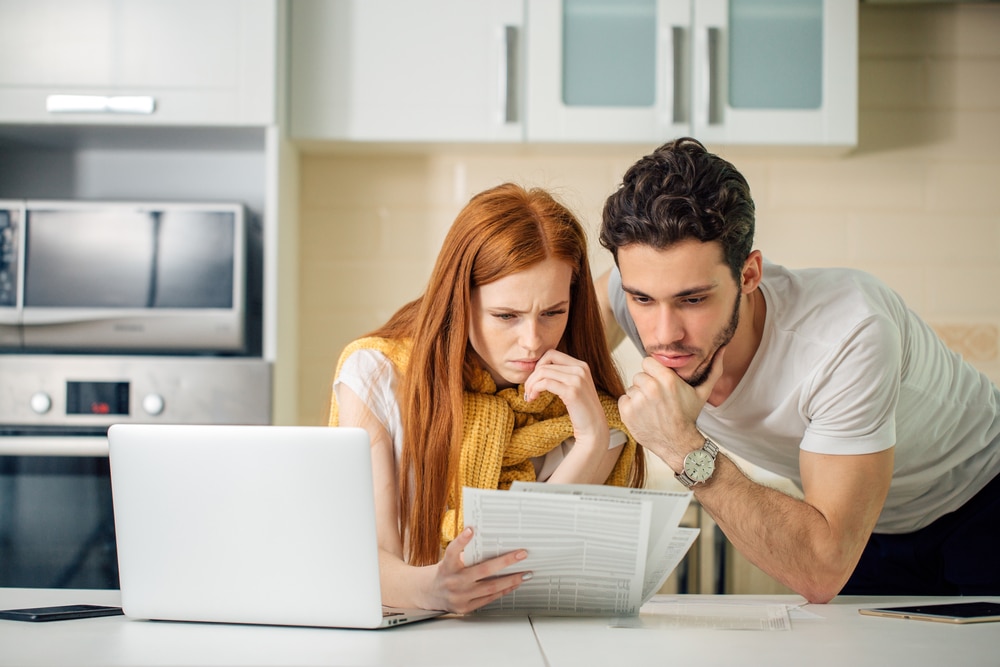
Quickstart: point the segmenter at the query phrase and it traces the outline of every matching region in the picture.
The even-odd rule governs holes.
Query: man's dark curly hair
[[[731,163],[711,153],[696,139],[685,137],[666,143],[638,161],[627,171],[619,188],[605,202],[599,242],[613,254],[617,264],[619,248],[637,244],[663,249],[683,240],[693,238],[703,242],[719,241],[733,276],[739,282],[743,265],[752,250],[755,220],[755,208],[747,181]]]

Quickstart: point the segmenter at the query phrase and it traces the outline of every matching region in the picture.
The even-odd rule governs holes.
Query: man
[[[695,139],[685,138],[664,145],[632,166],[605,205],[600,240],[615,256],[616,267],[597,281],[612,344],[622,340],[616,322],[647,357],[620,404],[622,418],[638,441],[662,459],[692,491],[739,551],[764,571],[813,602],[826,602],[838,594],[1000,594],[1000,389],[949,350],[895,293],[869,274],[845,269],[789,270],[766,261],[753,249],[754,207],[747,181],[730,163],[710,153]],[[794,481],[804,494],[799,500],[746,478],[725,450]]]

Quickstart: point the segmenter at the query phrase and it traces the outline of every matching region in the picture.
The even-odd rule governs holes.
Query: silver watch
[[[691,451],[685,456],[681,473],[675,475],[676,479],[688,488],[705,482],[711,478],[715,470],[715,460],[719,450],[718,446],[711,439],[706,436],[705,441],[701,448]]]

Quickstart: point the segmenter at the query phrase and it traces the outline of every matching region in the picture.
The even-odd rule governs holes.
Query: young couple
[[[400,309],[385,325],[344,349],[335,376],[329,423],[364,427],[371,436],[384,603],[468,613],[517,588],[527,573],[496,575],[527,556],[520,550],[466,568],[461,555],[475,528],[462,525],[461,487],[506,488],[515,480],[642,486],[645,449],[665,461],[747,559],[812,602],[826,602],[838,594],[1000,594],[1000,389],[952,352],[891,290],[869,274],[841,269],[790,270],[766,261],[753,246],[754,208],[748,184],[734,166],[687,137],[665,144],[633,165],[605,204],[600,239],[616,260],[612,271],[594,280],[588,266],[585,232],[571,213],[544,191],[505,184],[476,195],[459,214],[445,240],[424,295]],[[744,476],[727,451],[792,480],[803,490],[801,500],[763,486]],[[626,334],[646,357],[626,391],[608,350]]]

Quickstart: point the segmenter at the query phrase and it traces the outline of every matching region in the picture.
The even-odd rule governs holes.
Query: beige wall
[[[996,380],[1000,382],[1000,212],[996,198],[1000,183],[1000,6],[969,4],[896,7],[860,5],[860,87],[859,146],[842,156],[800,156],[717,146],[709,147],[735,162],[750,182],[758,209],[758,245],[769,259],[792,267],[845,265],[871,271],[899,291],[913,308],[943,333],[951,345]],[[299,320],[299,421],[304,424],[324,424],[329,382],[340,349],[351,339],[376,326],[422,289],[447,226],[471,194],[506,180],[551,188],[594,231],[592,254],[595,271],[611,266],[610,256],[595,243],[601,205],[628,165],[653,146],[571,148],[497,147],[426,152],[304,152],[300,159]],[[632,350],[619,350],[624,366],[630,367]]]

